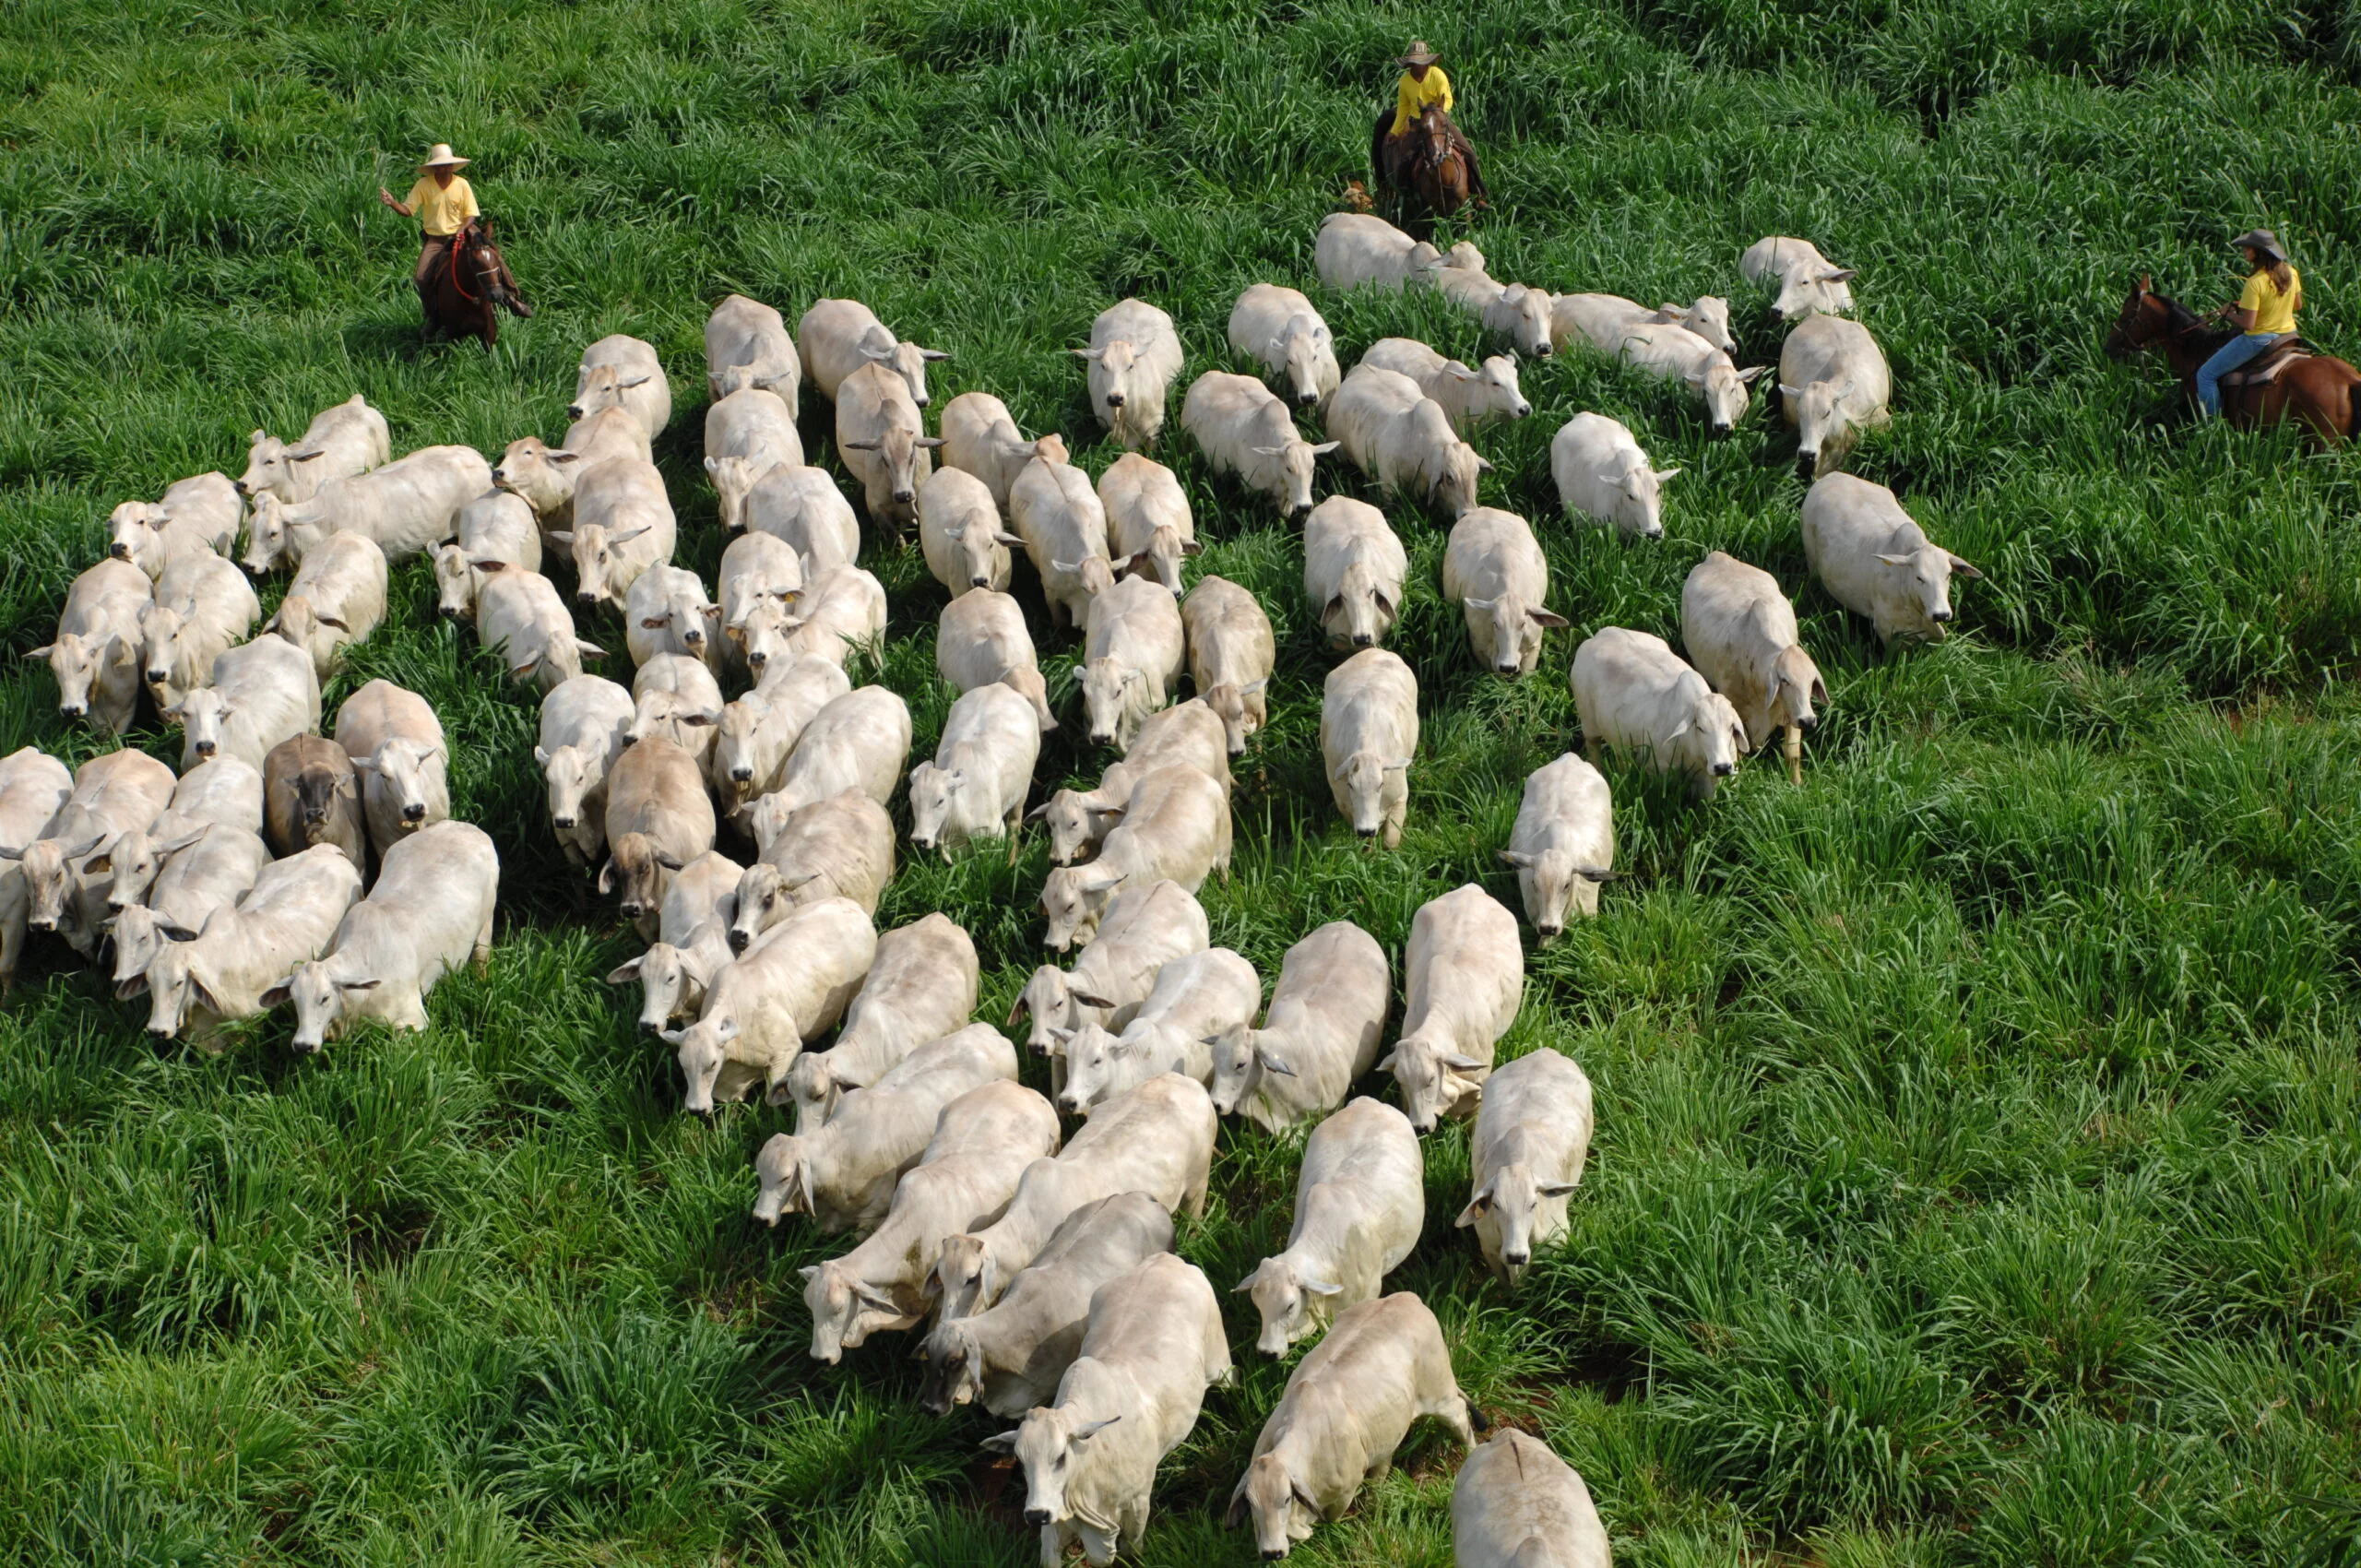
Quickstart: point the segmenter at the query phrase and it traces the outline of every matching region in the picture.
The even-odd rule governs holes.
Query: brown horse
[[[2361,385],[2361,372],[2339,358],[2316,355],[2296,359],[2263,385],[2222,387],[2224,414],[2239,429],[2300,421],[2330,446],[2339,445],[2355,433],[2361,404],[2354,390]],[[2197,371],[2230,339],[2230,329],[2211,327],[2188,308],[2154,291],[2149,276],[2140,277],[2103,346],[2110,358],[2120,360],[2161,342],[2171,368],[2193,405]]]
[[[1439,107],[1430,107],[1399,137],[1391,136],[1392,113],[1381,115],[1373,137],[1372,165],[1380,187],[1394,190],[1406,214],[1413,199],[1430,218],[1449,218],[1457,212],[1480,187],[1473,148],[1448,113]]]
[[[477,336],[487,351],[496,346],[499,309],[507,308],[521,315],[528,314],[494,240],[492,220],[481,217],[463,229],[447,252],[448,262],[435,268],[422,302],[428,328],[455,338]]]

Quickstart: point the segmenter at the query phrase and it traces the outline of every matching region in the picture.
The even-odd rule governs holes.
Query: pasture
[[[2231,232],[2275,224],[2310,283],[2308,335],[2351,356],[2360,341],[2361,42],[2347,7],[2171,0],[1791,5],[1773,0],[1478,1],[1448,13],[1226,0],[687,0],[409,6],[19,0],[0,20],[0,747],[91,754],[31,664],[113,503],[217,467],[358,390],[391,419],[395,447],[557,436],[582,346],[627,330],[663,353],[679,410],[658,449],[690,564],[710,576],[722,543],[698,463],[704,315],[733,288],[786,310],[847,293],[951,359],[934,397],[984,388],[1103,469],[1074,347],[1104,304],[1138,292],[1174,314],[1194,374],[1234,364],[1221,326],[1249,281],[1311,291],[1347,362],[1382,335],[1496,352],[1436,298],[1323,291],[1310,255],[1413,32],[1442,50],[1498,206],[1471,228],[1498,278],[1662,300],[1731,295],[1743,364],[1775,362],[1781,329],[1735,264],[1760,234],[1807,234],[1844,265],[1895,370],[1895,418],[1853,461],[1977,568],[1947,645],[1892,655],[1805,577],[1791,436],[1761,409],[1716,443],[1693,402],[1581,351],[1524,366],[1534,418],[1484,434],[1485,500],[1532,518],[1568,619],[1527,682],[1481,673],[1436,585],[1442,528],[1389,505],[1414,566],[1398,647],[1418,673],[1426,729],[1400,849],[1357,841],[1327,799],[1315,735],[1325,669],[1292,533],[1168,434],[1213,570],[1254,588],[1280,636],[1271,725],[1241,765],[1235,874],[1204,888],[1215,936],[1271,977],[1296,937],[1348,916],[1396,955],[1418,904],[1471,878],[1516,907],[1503,844],[1525,776],[1577,739],[1564,671],[1580,637],[1608,624],[1678,636],[1680,579],[1714,547],[1776,573],[1832,690],[1799,788],[1758,756],[1704,809],[1635,766],[1613,764],[1621,867],[1597,920],[1537,953],[1507,1054],[1564,1050],[1597,1086],[1599,1132],[1568,1242],[1509,1294],[1451,1223],[1467,1194],[1464,1128],[1428,1140],[1428,1231],[1394,1282],[1435,1307],[1478,1405],[1542,1434],[1586,1477],[1624,1564],[2195,1566],[2361,1561],[2361,708],[2349,693],[2361,612],[2352,458],[2170,422],[2161,366],[2110,364],[2097,347],[2136,270],[2202,310],[2230,296]],[[18,1563],[1026,1563],[1037,1554],[982,1412],[923,1416],[905,1336],[815,1366],[796,1271],[840,1243],[751,1220],[753,1154],[785,1111],[682,1115],[677,1068],[600,977],[638,945],[554,847],[531,758],[535,704],[434,609],[428,566],[413,561],[327,701],[380,674],[429,695],[454,738],[454,813],[491,830],[504,856],[503,917],[491,974],[446,981],[422,1037],[368,1031],[298,1061],[282,1011],[219,1058],[152,1048],[97,974],[44,947],[0,1014],[0,1551]],[[1243,1372],[1162,1471],[1144,1564],[1245,1563],[1253,1545],[1219,1515],[1287,1369],[1251,1352],[1252,1310],[1227,1288],[1284,1241],[1299,1146],[1226,1124],[1209,1214],[1180,1243],[1222,1289]],[[416,349],[413,230],[374,203],[431,140],[455,143],[540,315],[478,348]],[[1039,837],[1020,856],[905,857],[879,928],[943,909],[975,934],[995,1024],[1038,961]],[[1548,478],[1549,435],[1584,408],[1626,420],[1672,481],[1657,545],[1567,523]],[[1423,1426],[1394,1475],[1296,1553],[1307,1563],[1448,1563],[1451,1443]],[[931,654],[941,594],[916,554],[868,549],[892,600],[882,677],[910,698],[927,756],[949,703]],[[1043,754],[1043,784],[1097,777],[1074,720]],[[1074,714],[1073,644],[1038,623],[1055,702]],[[833,464],[825,404],[806,398],[805,440]],[[1323,460],[1320,493],[1376,490]]]

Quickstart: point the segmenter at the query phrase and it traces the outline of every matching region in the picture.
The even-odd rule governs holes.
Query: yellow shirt
[[[1397,89],[1397,111],[1390,134],[1400,135],[1430,107],[1438,105],[1447,113],[1453,107],[1453,95],[1449,79],[1439,65],[1428,66],[1422,79],[1406,69],[1399,79]]]
[[[2253,313],[2252,325],[2246,329],[2249,335],[2285,334],[2296,331],[2295,313],[2302,302],[2301,279],[2291,265],[2288,268],[2291,285],[2283,295],[2267,270],[2259,270],[2248,279],[2238,303],[2240,309]]]
[[[466,178],[455,174],[447,187],[440,186],[431,174],[421,175],[404,202],[421,220],[426,236],[445,237],[457,233],[469,220],[480,216],[480,208]]]

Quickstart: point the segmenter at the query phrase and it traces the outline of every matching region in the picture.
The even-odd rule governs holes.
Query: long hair
[[[2261,270],[2269,276],[2278,292],[2284,296],[2290,291],[2294,282],[2294,272],[2288,262],[2283,258],[2273,258],[2266,256],[2262,258]]]

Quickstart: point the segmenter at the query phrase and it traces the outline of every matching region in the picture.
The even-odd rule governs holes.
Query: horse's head
[[[495,303],[506,304],[508,297],[504,262],[495,242],[492,220],[486,216],[471,220],[461,232],[457,245],[467,270],[477,285],[476,293]]]
[[[1451,124],[1445,113],[1438,106],[1430,106],[1423,112],[1416,124],[1416,142],[1420,159],[1432,166],[1439,166],[1453,152]]]
[[[2102,348],[2109,358],[2121,360],[2170,334],[2173,308],[2170,303],[2153,290],[2152,279],[2143,273],[2137,279]]]

